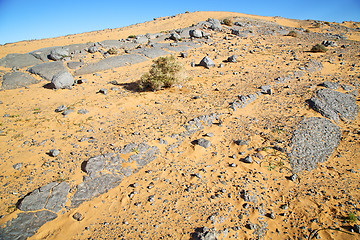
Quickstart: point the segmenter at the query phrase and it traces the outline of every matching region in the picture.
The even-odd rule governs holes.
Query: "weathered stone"
[[[91,53],[95,53],[99,51],[99,48],[96,46],[92,46],[88,48],[88,52]]]
[[[62,47],[64,48],[56,48],[51,51],[48,57],[50,59],[55,61],[59,61],[64,59],[65,58],[70,56],[69,50],[70,49]]]
[[[341,132],[340,128],[330,121],[324,118],[318,118],[314,117],[305,119],[301,122],[298,128],[294,133],[292,138],[290,147],[291,149],[290,154],[289,152],[290,163],[294,172],[299,172],[305,170],[312,170],[316,168],[318,163],[324,162],[328,160],[328,159],[340,143],[341,136]]]
[[[196,29],[194,30],[190,30],[189,33],[190,36],[196,38],[202,38],[203,36],[203,34],[201,30]]]
[[[105,157],[102,155],[101,155],[91,158],[87,161],[84,169],[87,174],[92,178],[98,175],[96,174],[101,171],[105,168],[105,163],[106,165]]]
[[[32,236],[37,232],[39,228],[47,222],[54,220],[58,216],[55,213],[45,210],[44,211],[19,213],[17,217],[9,221],[5,224],[0,227],[0,239],[5,240],[25,240]]]
[[[210,29],[214,30],[215,31],[220,31],[222,30],[222,26],[219,20],[217,19],[210,18],[206,21],[210,23]]]
[[[260,89],[262,94],[267,94],[272,95],[272,89],[271,85],[263,85],[265,86],[261,86]]]
[[[318,98],[314,97],[310,99],[310,106],[315,110],[319,112],[324,116],[337,121],[339,116],[342,120],[354,120],[358,114],[359,110],[359,107],[356,102],[356,98],[352,95],[339,92],[328,89],[322,89],[317,91]]]
[[[215,67],[215,64],[212,59],[211,59],[207,56],[205,56],[201,61],[199,64],[199,66],[203,66],[207,68],[214,67]]]
[[[85,201],[91,200],[92,198],[100,195],[117,186],[122,182],[123,176],[117,175],[106,174],[101,176],[82,183],[77,186],[77,190],[73,197],[71,201],[71,206],[73,207],[77,207],[82,203]]]
[[[68,68],[73,69],[77,69],[83,66],[84,64],[84,62],[68,62],[67,65]]]
[[[139,44],[144,44],[148,43],[149,39],[145,36],[143,35],[140,35],[136,36],[136,37],[133,42]]]
[[[229,62],[236,63],[237,61],[238,56],[237,55],[233,55],[229,57],[228,56],[227,62]]]
[[[132,53],[136,53],[141,54],[147,57],[152,59],[155,58],[166,55],[170,54],[170,53],[160,48],[141,48],[143,49],[139,49],[132,51]]]
[[[19,205],[19,209],[23,211],[34,211],[43,209],[47,209],[55,212],[59,212],[65,205],[67,200],[67,196],[70,189],[70,186],[65,182],[60,183],[52,182],[40,188],[35,190],[28,195],[21,201]]]
[[[42,61],[34,57],[33,55],[29,54],[25,54],[11,53],[13,54],[9,54],[5,57],[0,59],[0,66],[4,66],[10,68],[22,68],[24,67],[36,65],[42,63]]]
[[[100,61],[96,63],[93,63],[83,67],[75,72],[75,76],[80,75],[98,72],[118,67],[126,66],[128,64],[133,64],[143,62],[149,60],[145,57],[137,54],[128,54],[124,55],[117,56],[111,57],[109,57]]]
[[[340,84],[337,82],[335,82],[325,81],[323,84],[324,87],[335,90],[339,88]]]
[[[212,144],[209,140],[202,138],[197,140],[197,145],[201,146],[205,148],[207,148],[211,146]]]
[[[210,229],[206,227],[202,227],[204,228],[200,228],[196,229],[196,232],[192,234],[192,239],[197,240],[217,240],[218,238],[218,233],[214,230]]]
[[[174,32],[172,33],[171,33],[169,38],[172,40],[177,41],[178,41],[182,38],[181,37],[178,33]]]
[[[60,73],[55,74],[52,79],[51,82],[54,88],[57,89],[71,89],[74,83],[74,79],[72,75],[68,72],[58,72]]]
[[[8,73],[3,76],[2,87],[2,88],[7,90],[10,89],[14,89],[24,87],[30,86],[29,85],[38,83],[38,80],[26,73],[20,72],[11,72],[13,73]]]
[[[34,66],[28,69],[30,70],[27,70],[31,73],[36,74],[49,81],[51,81],[54,75],[60,72],[67,72],[67,70],[63,63],[61,62],[48,62],[50,63],[45,63]]]

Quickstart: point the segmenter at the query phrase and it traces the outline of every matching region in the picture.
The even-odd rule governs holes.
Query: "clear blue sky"
[[[279,16],[297,19],[309,19],[340,22],[350,20],[360,22],[360,0],[245,0],[144,0],[89,0],[85,1],[71,0],[0,0],[0,44],[32,39],[38,39],[112,28],[117,28],[151,20],[155,17],[169,16],[188,11],[228,11],[267,16]]]

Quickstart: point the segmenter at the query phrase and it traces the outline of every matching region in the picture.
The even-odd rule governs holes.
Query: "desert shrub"
[[[298,37],[298,32],[291,30],[293,31],[291,31],[286,35],[289,36],[294,37]]]
[[[115,49],[117,48],[112,48],[107,51],[110,55],[114,55],[118,53],[119,52]]]
[[[232,20],[227,18],[223,20],[223,23],[228,26],[232,26],[233,24]]]
[[[321,27],[321,23],[320,22],[316,22],[314,25],[315,28],[320,28]]]
[[[190,12],[188,11],[185,12],[186,14]]]
[[[128,38],[136,38],[136,35],[129,35]]]
[[[327,49],[324,45],[320,44],[315,44],[317,45],[314,45],[310,51],[313,52],[326,52],[327,50]]]
[[[172,87],[172,86],[185,80],[183,65],[177,61],[173,55],[169,56],[161,57],[155,60],[149,72],[143,75],[140,80],[139,85],[139,89],[144,90],[149,89],[154,91],[159,90],[163,88]]]

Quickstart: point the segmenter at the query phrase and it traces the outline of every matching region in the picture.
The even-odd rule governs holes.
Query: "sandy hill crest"
[[[0,93],[1,206],[0,239],[280,239],[359,239],[359,145],[359,60],[358,23],[346,22],[342,24],[310,20],[306,21],[223,12],[194,12],[163,18],[118,29],[110,29],[55,38],[0,45],[0,71],[3,89]],[[148,71],[155,59],[173,54],[184,66],[189,80],[173,87],[154,92],[138,90],[136,86],[141,76]],[[325,52],[314,52],[316,47]]]

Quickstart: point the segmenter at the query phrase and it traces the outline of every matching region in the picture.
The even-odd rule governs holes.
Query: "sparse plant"
[[[142,90],[149,89],[155,91],[165,88],[172,87],[172,86],[185,80],[184,73],[183,65],[177,61],[173,55],[169,56],[161,57],[155,60],[149,72],[142,76],[138,86]]]
[[[289,36],[294,37],[298,37],[298,32],[297,32],[293,30],[291,31],[286,35]]]
[[[118,53],[118,52],[116,48],[112,48],[107,51],[110,55],[114,55]]]
[[[129,35],[128,38],[136,38],[136,35]]]
[[[319,22],[318,22],[314,24],[315,29],[316,28],[320,28],[321,27],[321,23]]]
[[[345,219],[350,222],[356,222],[358,220],[358,216],[354,213],[353,212],[349,212],[346,218]]]
[[[323,53],[327,51],[327,49],[324,45],[320,44],[315,44],[317,45],[314,45],[310,51],[313,52],[321,52]]]
[[[223,20],[223,23],[228,26],[232,26],[233,24],[232,20],[227,18]]]

